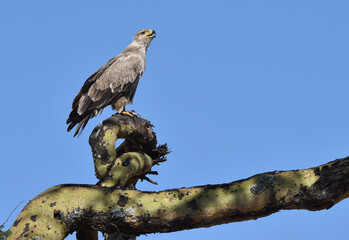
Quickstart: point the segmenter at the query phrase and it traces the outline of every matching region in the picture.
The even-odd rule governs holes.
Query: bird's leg
[[[126,111],[125,107],[129,102],[125,97],[121,97],[119,100],[114,103],[114,107],[117,111],[119,113],[123,115],[127,115],[131,117],[136,117],[140,116],[140,115],[136,113],[132,110],[130,111]]]

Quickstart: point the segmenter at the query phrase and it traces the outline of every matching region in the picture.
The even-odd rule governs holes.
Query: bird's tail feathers
[[[75,109],[75,111],[73,110],[70,114],[68,119],[66,123],[70,125],[68,126],[67,130],[68,132],[70,131],[77,125],[74,135],[74,138],[76,135],[80,135],[82,131],[83,131],[87,124],[90,119],[95,116],[95,115],[94,111],[88,111],[83,114],[84,115],[79,115]]]
[[[80,135],[86,126],[89,120],[92,116],[91,115],[87,115],[85,118],[80,121],[75,131],[74,136],[75,137],[76,135],[80,136]]]

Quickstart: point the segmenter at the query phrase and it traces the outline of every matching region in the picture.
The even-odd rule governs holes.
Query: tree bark
[[[152,166],[166,160],[165,155],[169,152],[166,145],[157,146],[156,136],[152,129],[152,125],[148,121],[141,118],[124,116],[119,113],[104,121],[94,129],[90,137],[90,141],[97,176],[100,181],[95,185],[73,184],[66,184],[53,187],[38,195],[25,206],[10,229],[11,232],[7,239],[64,239],[67,235],[76,231],[78,240],[97,240],[97,230],[107,234],[109,240],[128,238],[133,240],[137,235],[160,232],[170,232],[216,225],[226,223],[255,219],[269,215],[283,209],[299,209],[316,210],[327,209],[342,200],[349,197],[349,157],[336,160],[318,167],[301,170],[263,173],[241,180],[225,184],[199,186],[188,188],[173,189],[157,192],[143,192],[135,189],[135,185],[138,179],[148,179],[145,175],[151,173]],[[115,150],[115,141],[120,137],[126,140]]]
[[[107,187],[87,185],[61,185],[51,188],[34,198],[22,211],[11,228],[12,233],[8,238],[9,240],[33,237],[51,239],[63,239],[82,225],[87,226],[94,230],[109,233],[119,232],[136,235],[160,232],[170,232],[202,227],[208,227],[220,224],[255,219],[269,215],[283,209],[300,209],[315,210],[328,209],[335,204],[349,196],[349,156],[311,169],[276,172],[270,172],[256,175],[250,178],[226,184],[212,185],[167,190],[159,192],[144,192],[136,190],[128,190],[116,189],[112,191]]]

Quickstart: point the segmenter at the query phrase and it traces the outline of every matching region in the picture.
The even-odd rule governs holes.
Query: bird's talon
[[[125,111],[121,112],[121,114],[129,116],[133,118],[135,117],[139,117],[140,115],[136,113],[132,110],[133,111]]]

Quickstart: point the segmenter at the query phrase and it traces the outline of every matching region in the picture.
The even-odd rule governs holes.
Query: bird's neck
[[[123,51],[123,53],[132,52],[137,51],[143,53],[141,54],[145,54],[149,45],[142,44],[136,41],[134,41],[126,47]]]

